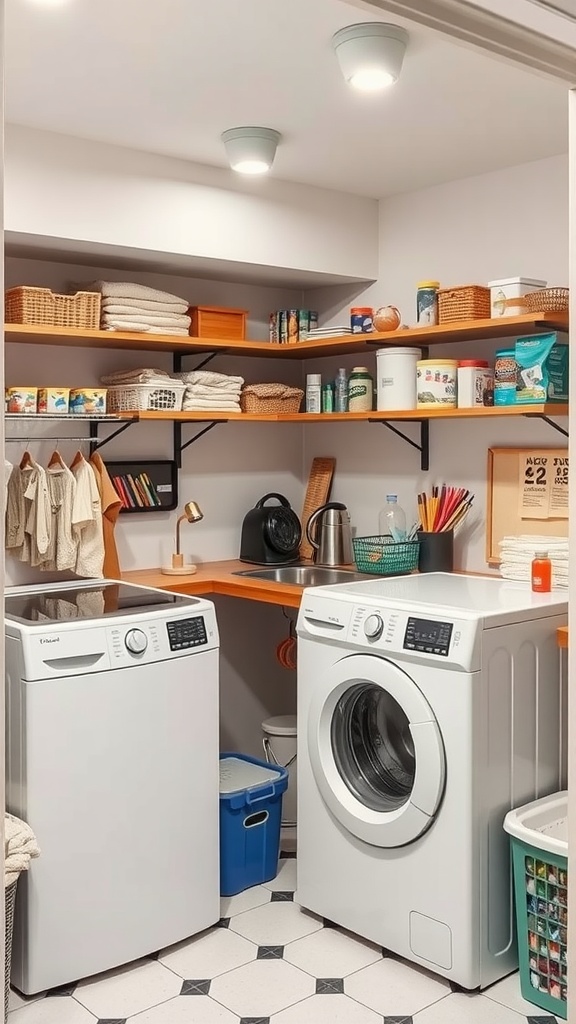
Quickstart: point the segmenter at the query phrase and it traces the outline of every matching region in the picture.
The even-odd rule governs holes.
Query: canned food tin
[[[516,404],[517,366],[514,347],[496,351],[494,375],[494,405],[500,406]]]
[[[432,326],[438,324],[438,291],[440,287],[440,282],[436,281],[420,281],[417,286],[417,323],[424,326]]]
[[[457,375],[458,361],[447,359],[429,359],[417,361],[417,408],[455,408],[457,403]]]
[[[371,333],[373,330],[373,309],[370,307],[352,307],[350,311],[351,325],[352,334],[365,333]]]

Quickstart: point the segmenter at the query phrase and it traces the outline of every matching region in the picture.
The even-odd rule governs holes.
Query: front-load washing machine
[[[501,824],[508,810],[564,786],[564,749],[561,737],[564,708],[556,630],[567,618],[567,600],[560,594],[535,595],[524,585],[490,578],[446,574],[428,574],[305,590],[298,619],[298,901],[301,905],[469,989],[486,986],[516,968],[508,840]]]

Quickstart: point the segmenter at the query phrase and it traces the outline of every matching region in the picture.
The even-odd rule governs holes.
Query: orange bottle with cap
[[[539,593],[546,593],[551,592],[552,572],[551,562],[547,551],[537,551],[531,565],[531,585],[532,591]]]

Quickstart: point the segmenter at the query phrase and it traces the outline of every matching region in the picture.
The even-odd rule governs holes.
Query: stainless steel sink
[[[232,574],[249,578],[266,580],[305,587],[331,585],[358,581],[368,578],[364,575],[353,570],[306,565],[307,566],[281,566],[242,571],[236,571]]]

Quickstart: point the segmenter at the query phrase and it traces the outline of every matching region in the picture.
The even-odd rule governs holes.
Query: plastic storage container
[[[297,742],[297,715],[284,715],[270,718],[262,722],[263,744],[266,760],[269,764],[285,767],[289,773],[288,787],[283,799],[283,811],[282,826],[287,827],[292,827],[296,825],[297,810],[297,789],[296,766]]]
[[[451,359],[429,359],[417,361],[417,408],[435,408],[439,409],[456,408],[457,402],[457,377],[458,361]]]
[[[494,371],[490,369],[487,360],[459,360],[458,367],[458,379],[457,396],[458,408],[471,408],[485,405],[485,392],[493,390]]]
[[[510,812],[505,816],[504,829],[511,835],[521,992],[525,999],[548,1012],[567,1018],[567,936],[568,914],[567,908],[568,808],[568,793],[564,791],[538,800]]]
[[[528,311],[522,299],[526,293],[546,288],[547,282],[539,279],[528,279],[520,277],[513,277],[489,282],[491,307],[491,317],[495,318],[503,316],[514,316],[521,315]]]
[[[419,348],[390,347],[380,349],[376,351],[377,367],[377,409],[381,411],[392,410],[408,410],[416,408],[417,398],[416,371],[418,362],[423,354]]]
[[[220,757],[220,886],[222,895],[231,896],[255,885],[271,880],[277,873],[280,842],[282,796],[288,786],[288,772],[284,767],[271,765],[264,761],[236,753],[222,753]]]

